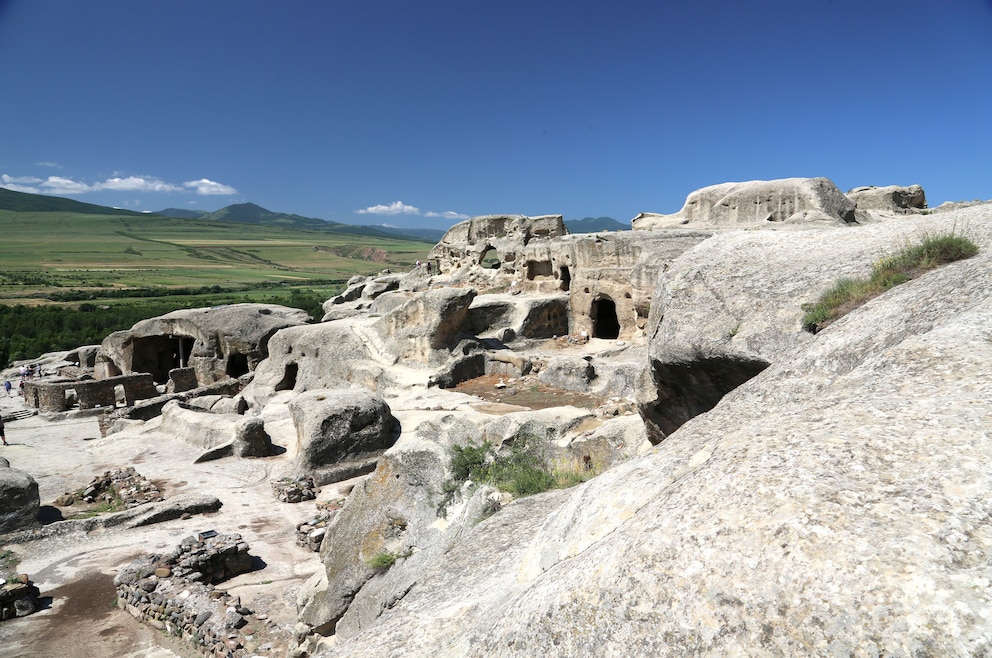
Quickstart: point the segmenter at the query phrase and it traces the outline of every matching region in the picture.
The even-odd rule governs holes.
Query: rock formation
[[[40,504],[38,484],[32,476],[15,468],[11,467],[5,458],[0,464],[0,534],[25,528],[29,528],[37,525],[37,516]]]
[[[920,185],[912,185],[907,187],[895,186],[876,187],[872,186],[860,187],[851,190],[846,194],[857,206],[861,210],[884,210],[907,213],[915,209],[925,209],[927,205],[925,193]]]
[[[778,224],[790,225],[795,224],[823,223],[844,225],[856,223],[855,206],[828,178],[791,178],[778,180],[720,184],[700,189],[690,194],[681,210],[673,215],[641,213],[631,221],[634,230],[644,230],[689,226],[695,228],[754,228]]]
[[[327,483],[361,473],[333,503],[333,514],[311,514],[292,526],[308,550],[319,547],[320,569],[293,593],[298,609],[295,656],[434,655],[981,655],[991,651],[992,483],[984,468],[992,447],[992,295],[992,204],[957,205],[920,217],[915,192],[854,193],[859,207],[824,178],[715,185],[692,194],[678,215],[638,217],[633,232],[567,236],[560,217],[484,216],[454,226],[430,255],[441,268],[357,278],[325,305],[323,323],[287,325],[257,341],[265,349],[242,393],[199,403],[233,412],[213,413],[169,403],[161,417],[137,421],[145,433],[222,446],[242,423],[283,442],[287,452],[264,458],[276,492],[295,482]],[[802,329],[803,308],[843,277],[864,277],[878,259],[923,235],[961,231],[980,246],[980,254],[896,286],[813,335]],[[526,497],[463,463],[470,452],[487,468],[522,452],[540,469],[587,475],[584,484]],[[226,348],[209,356],[206,339],[194,352],[212,360],[195,374],[225,372]],[[559,406],[529,408],[516,402],[544,386]],[[483,380],[504,396],[485,400],[463,391]],[[578,394],[601,396],[593,410],[565,404]],[[123,341],[107,339],[105,355],[124,355]],[[292,493],[297,509],[318,491]],[[137,523],[137,514],[121,516],[118,525]],[[144,603],[138,584],[126,596]],[[125,425],[122,442],[137,436]]]

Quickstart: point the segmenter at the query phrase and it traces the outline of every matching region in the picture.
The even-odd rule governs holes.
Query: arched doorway
[[[599,296],[593,302],[591,312],[591,317],[593,324],[592,337],[608,339],[617,339],[619,336],[620,326],[617,315],[615,302],[607,296]]]

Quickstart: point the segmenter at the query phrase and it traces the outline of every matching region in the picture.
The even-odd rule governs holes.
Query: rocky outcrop
[[[515,502],[471,530],[355,636],[322,651],[321,656],[371,656],[400,652],[423,655],[443,648],[454,656],[536,655],[582,656],[593,646],[604,652],[638,655],[981,654],[992,644],[986,621],[992,611],[987,585],[992,579],[992,484],[982,471],[992,435],[989,412],[992,351],[987,329],[992,320],[992,234],[986,209],[856,229],[861,241],[832,240],[851,231],[826,231],[784,241],[776,232],[729,234],[680,258],[656,295],[662,306],[652,306],[652,359],[704,368],[704,359],[688,360],[694,345],[713,358],[735,358],[762,365],[763,370],[684,423],[646,454],[616,466],[578,488]],[[943,267],[891,290],[814,335],[801,332],[797,308],[844,273],[866,269],[877,255],[903,245],[916,231],[949,229],[964,222],[983,251],[975,258]],[[671,346],[663,343],[677,335],[669,318],[695,291],[698,309],[684,322],[701,326]],[[740,267],[743,252],[773,275]],[[399,583],[406,565],[397,565],[387,574]]]
[[[926,196],[922,187],[918,185],[912,185],[907,187],[897,186],[876,187],[872,186],[860,187],[850,190],[846,196],[854,202],[859,210],[876,210],[900,212],[909,212],[914,209],[923,209],[927,208]]]
[[[854,204],[827,178],[791,178],[777,180],[719,184],[697,190],[689,195],[682,209],[673,215],[641,213],[631,221],[634,230],[686,227],[701,228],[749,228],[779,225],[822,223],[837,225],[846,225],[857,223]]]
[[[397,423],[384,399],[365,389],[314,390],[301,393],[288,403],[297,434],[297,456],[294,471],[296,477],[312,477],[318,486],[346,479],[372,471],[380,454],[395,443],[398,434]]]
[[[5,464],[0,467],[0,534],[5,533],[38,525],[37,517],[40,506],[39,488],[37,482],[29,474]]]
[[[477,292],[471,289],[442,288],[413,295],[400,306],[383,315],[372,326],[382,341],[381,350],[398,359],[428,364],[449,360],[451,350],[464,334],[464,327],[471,303]]]

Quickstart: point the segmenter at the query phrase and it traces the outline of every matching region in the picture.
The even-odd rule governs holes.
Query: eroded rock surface
[[[854,202],[847,198],[828,178],[790,178],[767,181],[752,181],[737,183],[725,183],[703,188],[690,194],[681,210],[673,215],[641,213],[631,221],[635,230],[684,227],[703,228],[740,228],[759,227],[777,224],[806,224],[815,222],[844,225],[856,223]]]

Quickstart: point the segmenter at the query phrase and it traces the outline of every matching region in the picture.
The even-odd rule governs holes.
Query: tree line
[[[101,305],[85,302],[76,307],[48,305],[33,306],[17,305],[0,307],[0,365],[6,366],[15,361],[32,359],[48,352],[70,350],[81,346],[99,344],[110,333],[131,328],[137,322],[183,308],[192,308],[221,303],[249,302],[248,296],[232,297],[221,302],[216,301],[166,299]],[[318,321],[321,317],[324,295],[304,290],[293,290],[287,293],[274,294],[262,300],[252,300],[303,309]]]

